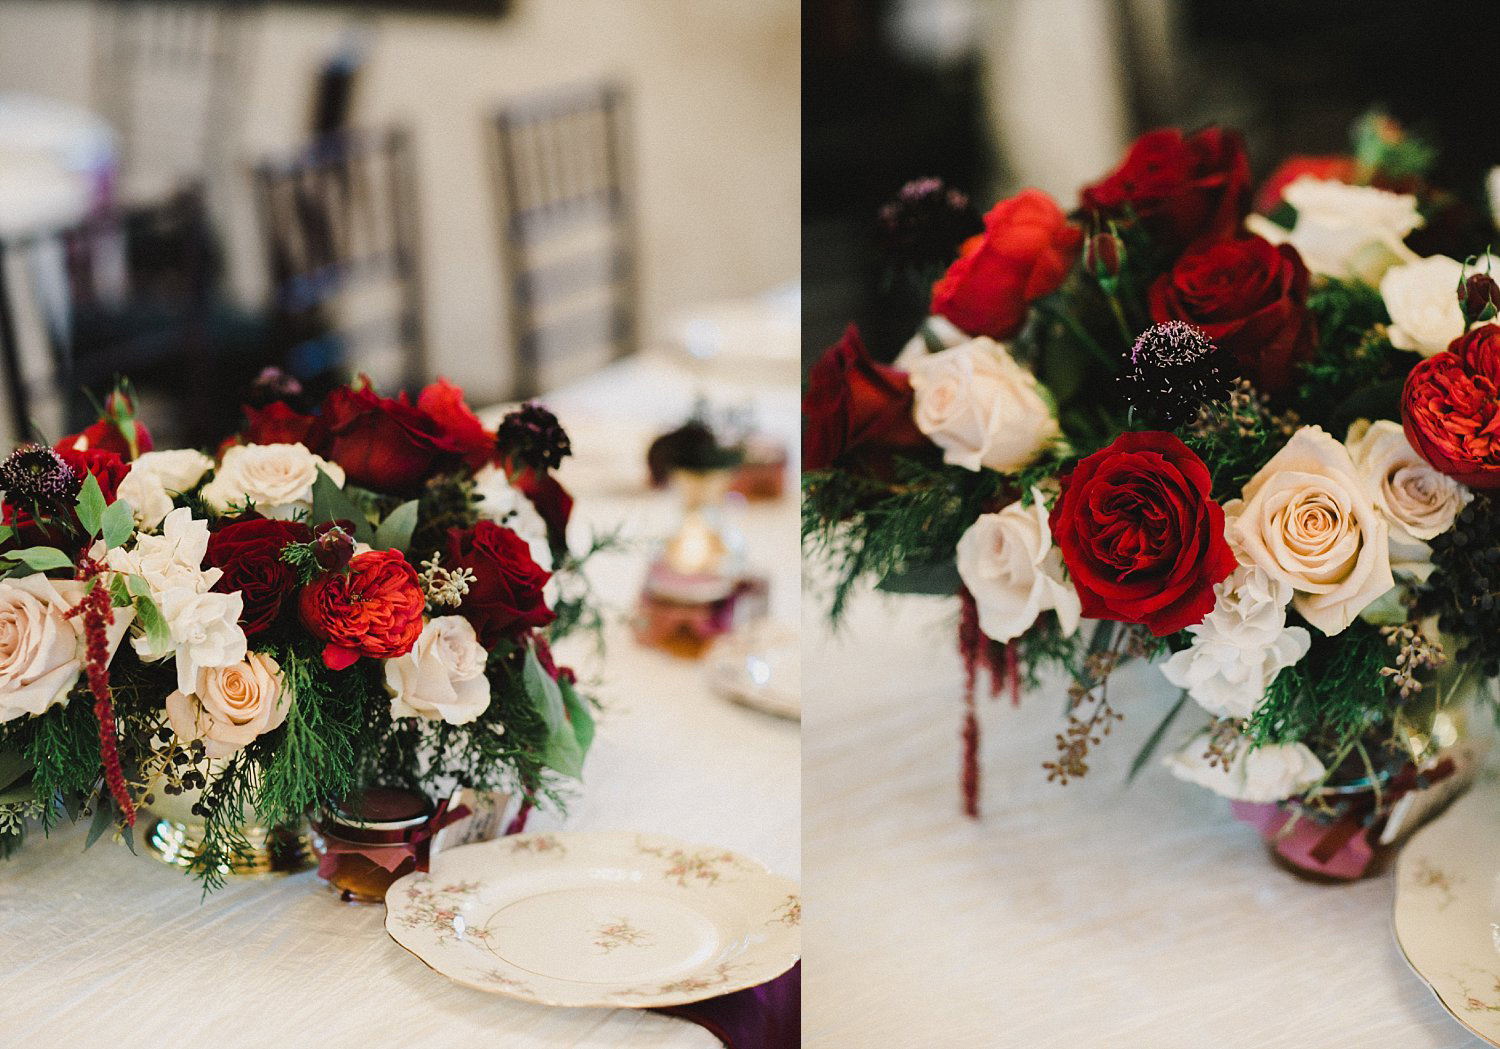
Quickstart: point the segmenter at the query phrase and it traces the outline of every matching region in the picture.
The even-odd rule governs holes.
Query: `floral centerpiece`
[[[930,317],[891,365],[878,363],[853,327],[811,370],[805,397],[804,544],[835,564],[834,617],[863,577],[888,590],[959,594],[959,642],[968,673],[963,790],[968,812],[978,813],[976,676],[1019,690],[1050,666],[1071,678],[1069,718],[1045,771],[1062,784],[1087,772],[1089,755],[1121,716],[1106,688],[1111,671],[1129,658],[1152,659],[1183,695],[1136,761],[1138,769],[1191,698],[1202,724],[1167,762],[1177,775],[1230,797],[1292,863],[1339,878],[1363,873],[1402,796],[1455,772],[1446,753],[1456,707],[1500,673],[1500,305],[1486,246],[1494,234],[1489,213],[1427,183],[1433,151],[1386,117],[1374,113],[1355,126],[1353,155],[1289,160],[1255,193],[1240,136],[1225,129],[1151,131],[1135,142],[1118,168],[1082,191],[1071,213],[1034,188],[999,203],[980,220],[965,195],[931,178],[910,184],[880,215],[896,270],[930,288]]]
[[[110,396],[98,423],[53,445],[26,444],[0,463],[4,519],[0,556],[0,852],[18,847],[29,824],[47,829],[64,816],[92,815],[91,841],[114,824],[129,843],[138,812],[168,795],[191,797],[204,831],[190,866],[213,885],[245,850],[244,821],[283,826],[378,783],[432,793],[461,785],[517,793],[526,805],[558,799],[559,777],[578,777],[593,734],[592,715],[571,671],[555,665],[550,643],[598,620],[565,533],[573,501],[551,473],[571,448],[555,417],[537,403],[520,406],[491,431],[471,412],[458,388],[440,379],[414,400],[381,398],[365,381],[332,390],[313,411],[298,410],[299,388],[285,376],[269,375],[260,383],[241,432],[210,455],[193,449],[155,450],[125,388]]]

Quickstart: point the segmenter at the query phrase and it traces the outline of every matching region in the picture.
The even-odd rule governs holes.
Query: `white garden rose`
[[[212,759],[226,758],[260,736],[278,727],[285,721],[292,697],[284,694],[279,665],[269,654],[249,653],[243,662],[200,670],[191,692],[177,690],[166,697],[166,712],[173,731],[183,740],[203,740],[205,754]]]
[[[254,503],[256,511],[267,517],[286,520],[311,509],[312,487],[319,469],[341,487],[346,479],[342,468],[313,453],[300,443],[235,445],[226,450],[213,479],[202,489],[203,500],[220,512]]]
[[[1286,445],[1244,486],[1243,497],[1224,506],[1236,548],[1274,580],[1291,586],[1294,606],[1307,621],[1328,635],[1340,633],[1370,604],[1395,585],[1389,558],[1387,523],[1374,502],[1374,492],[1356,468],[1347,449],[1318,426],[1297,429]]]
[[[146,661],[158,660],[169,655],[175,659],[178,691],[193,693],[200,671],[230,666],[246,659],[247,640],[238,622],[244,605],[241,593],[198,592],[185,585],[161,594],[156,600],[170,633],[165,648],[152,647],[148,636],[137,637],[132,642],[139,656]]]
[[[1394,266],[1387,270],[1379,284],[1381,295],[1391,319],[1388,334],[1391,344],[1398,349],[1414,351],[1427,358],[1445,350],[1453,340],[1464,334],[1467,327],[1459,299],[1459,288],[1465,274],[1465,265],[1445,256],[1437,255]],[[1481,259],[1469,272],[1484,272],[1494,261]]]
[[[913,365],[936,351],[955,347],[969,341],[970,337],[949,320],[941,315],[933,315],[926,319],[916,334],[909,339],[893,362],[893,367],[909,372]]]
[[[1032,505],[1024,508],[1018,500],[997,513],[982,515],[968,528],[957,544],[957,567],[961,578],[976,602],[981,632],[995,641],[1006,642],[1024,633],[1044,610],[1054,609],[1065,637],[1075,633],[1082,612],[1079,594],[1065,578],[1060,551],[1053,545],[1045,501],[1040,490],[1032,488]]]
[[[110,549],[105,556],[106,563],[117,572],[142,576],[156,599],[168,591],[182,589],[200,593],[208,591],[222,576],[222,569],[201,569],[209,538],[208,522],[193,518],[188,508],[175,508],[161,521],[161,535],[137,534],[134,544],[128,549],[121,547]]]
[[[553,560],[545,522],[529,498],[510,483],[503,468],[490,464],[482,468],[474,475],[472,497],[479,515],[513,531],[527,542],[533,561],[548,572],[552,570]]]
[[[193,449],[144,452],[133,462],[117,489],[119,497],[127,501],[133,510],[137,524],[142,528],[155,529],[173,509],[173,495],[190,491],[213,465],[213,459]]]
[[[391,696],[391,718],[420,717],[431,720],[440,719],[454,725],[468,724],[483,713],[490,701],[490,687],[484,672],[487,654],[470,623],[462,617],[449,615],[429,619],[411,652],[385,661],[386,687]]]
[[[1172,655],[1162,666],[1163,675],[1175,686],[1185,689],[1200,706],[1219,717],[1246,718],[1260,705],[1266,689],[1282,669],[1298,662],[1310,648],[1310,635],[1302,627],[1286,625],[1286,606],[1292,597],[1292,588],[1284,580],[1274,579],[1258,566],[1242,566],[1215,587],[1215,607],[1201,623],[1186,628],[1194,636],[1191,646]]]
[[[980,337],[914,362],[909,377],[915,396],[913,417],[919,429],[944,450],[944,462],[978,471],[982,466],[1001,472],[1014,472],[1034,461],[1047,443],[1061,433],[1052,408],[1035,376],[1011,357],[1005,347],[991,339]]]
[[[1486,192],[1492,224],[1500,230],[1500,166],[1494,166],[1489,169],[1486,179]]]
[[[1432,570],[1430,540],[1452,528],[1455,518],[1473,498],[1473,493],[1464,485],[1430,466],[1411,446],[1400,424],[1389,420],[1360,420],[1351,425],[1345,442],[1354,463],[1373,494],[1375,505],[1389,525],[1390,559],[1393,573],[1400,578],[1424,582]]]
[[[64,705],[84,669],[88,655],[83,616],[64,617],[84,596],[86,583],[70,580],[50,580],[40,574],[0,581],[0,724],[24,716],[40,715],[53,705]],[[115,608],[113,622],[107,629],[108,651],[111,660],[132,619],[133,608]]]
[[[1313,273],[1344,279],[1356,279],[1376,287],[1389,266],[1414,260],[1416,255],[1403,243],[1406,236],[1424,224],[1414,196],[1303,175],[1287,185],[1282,198],[1297,211],[1296,224],[1290,232],[1263,218],[1251,215],[1246,227],[1274,243],[1290,243]]]
[[[1177,753],[1163,760],[1176,777],[1205,787],[1233,800],[1254,803],[1272,803],[1299,795],[1323,779],[1326,771],[1321,761],[1303,743],[1267,744],[1251,748],[1247,742],[1241,745],[1227,768],[1220,764],[1210,764],[1206,754],[1206,735],[1198,735]]]

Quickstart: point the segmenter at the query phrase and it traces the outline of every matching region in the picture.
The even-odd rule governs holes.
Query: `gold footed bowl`
[[[220,874],[248,876],[296,873],[317,866],[318,857],[312,835],[305,821],[292,826],[265,827],[259,821],[253,807],[247,805],[242,813],[241,829],[249,848],[221,867]],[[145,840],[148,853],[162,862],[181,868],[187,868],[201,852],[204,838],[204,821],[191,810],[201,797],[201,790],[188,790],[176,795],[167,795],[158,782],[153,789],[154,800],[143,812],[147,816]],[[205,775],[211,780],[217,771],[213,761],[204,765]]]

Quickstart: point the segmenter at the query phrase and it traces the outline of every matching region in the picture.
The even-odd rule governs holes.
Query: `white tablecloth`
[[[983,701],[984,816],[974,823],[959,812],[961,673],[954,640],[957,604],[950,599],[861,595],[843,631],[829,639],[822,602],[809,593],[804,603],[806,932],[805,1044],[816,1049],[1094,1049],[1476,1049],[1481,1043],[1451,1019],[1399,955],[1389,926],[1394,888],[1390,874],[1347,886],[1311,885],[1273,866],[1254,831],[1230,817],[1227,802],[1152,765],[1127,789],[1124,772],[1176,695],[1152,667],[1122,670],[1110,694],[1126,719],[1096,751],[1088,777],[1064,787],[1047,783],[1040,763],[1052,757],[1065,695],[1059,683],[1024,697],[1021,708]]]
[[[0,1047],[213,1045],[216,1049],[269,1046],[369,1049],[396,1047],[543,1049],[712,1049],[718,1040],[687,1021],[639,1011],[564,1010],[533,1006],[454,985],[399,948],[383,931],[384,908],[342,905],[309,873],[279,879],[235,881],[200,905],[197,886],[177,871],[106,842],[82,854],[82,829],[34,839],[0,874]],[[533,827],[646,829],[740,850],[792,878],[799,875],[799,726],[728,704],[706,691],[698,664],[639,649],[618,624],[610,630],[598,736],[585,771],[585,790],[566,819],[534,817]],[[592,527],[623,527],[627,539],[660,536],[676,518],[671,495],[644,493],[643,445],[623,446],[682,420],[691,406],[697,379],[673,365],[641,359],[551,397],[581,452],[613,445],[619,467],[612,473],[582,459],[566,464],[562,475],[578,496],[575,543]],[[777,614],[793,621],[797,598],[796,502],[791,499],[743,515],[751,554],[776,572],[773,602]],[[615,612],[624,613],[640,583],[646,553],[640,548],[602,558],[592,579]],[[716,395],[753,398],[767,427],[796,434],[796,388],[735,391],[716,386]]]

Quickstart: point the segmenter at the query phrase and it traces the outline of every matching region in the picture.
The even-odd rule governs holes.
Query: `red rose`
[[[437,469],[451,464],[459,450],[435,420],[405,399],[383,399],[367,387],[357,389],[340,386],[329,393],[323,404],[322,420],[330,435],[328,456],[344,468],[350,482],[378,491],[402,494],[410,493]]]
[[[526,466],[511,476],[511,484],[530,500],[546,525],[549,545],[555,552],[566,548],[566,530],[575,502],[568,492],[549,471],[537,471]]]
[[[1166,432],[1125,432],[1106,448],[1080,461],[1063,480],[1062,492],[1050,515],[1051,529],[1080,598],[1084,617],[1144,624],[1158,637],[1201,622],[1214,606],[1213,586],[1233,572],[1237,562],[1225,538],[1225,519],[1221,507],[1209,497],[1211,481],[1206,465],[1176,437]]]
[[[298,413],[284,401],[275,401],[260,409],[246,404],[243,409],[248,422],[242,438],[248,444],[301,443],[312,451],[321,454],[326,443],[326,433],[319,417]]]
[[[1268,215],[1277,209],[1283,201],[1283,192],[1290,183],[1303,176],[1310,176],[1321,180],[1354,183],[1357,175],[1355,158],[1347,155],[1295,155],[1284,161],[1262,184],[1255,197],[1255,211]]]
[[[930,452],[934,447],[912,420],[913,394],[906,372],[876,363],[862,343],[856,326],[850,325],[840,342],[829,348],[810,371],[802,406],[804,423],[803,466],[805,470],[824,470],[836,467],[880,473],[886,470],[893,454]]]
[[[1402,398],[1402,425],[1410,443],[1432,467],[1473,488],[1500,489],[1500,327],[1484,324],[1455,340],[1448,349],[1418,363],[1406,377]]]
[[[210,535],[205,556],[206,565],[221,569],[224,573],[212,589],[221,593],[240,593],[244,600],[239,622],[247,636],[266,630],[280,616],[287,598],[297,586],[297,574],[281,559],[282,551],[288,544],[309,542],[312,534],[305,524],[254,517],[228,523]]]
[[[416,406],[437,423],[441,431],[457,450],[471,469],[478,470],[494,457],[496,450],[496,435],[485,428],[466,403],[461,388],[440,378],[421,391]]]
[[[329,669],[343,670],[363,656],[379,659],[395,658],[409,652],[422,632],[425,598],[414,570],[399,551],[367,551],[351,558],[347,573],[328,575],[302,589],[299,602],[300,619],[312,634],[327,642],[322,656]]]
[[[1293,382],[1297,365],[1311,359],[1316,351],[1316,321],[1306,305],[1309,274],[1298,253],[1289,245],[1275,246],[1257,235],[1204,243],[1180,257],[1172,270],[1158,277],[1149,290],[1148,300],[1152,319],[1158,323],[1174,320],[1187,322],[1201,328],[1223,353],[1234,356],[1238,373],[1266,393],[1280,393]]]
[[[986,231],[962,243],[959,256],[933,287],[931,313],[944,316],[969,335],[1006,339],[1021,329],[1029,303],[1055,290],[1062,283],[1083,237],[1079,229],[1071,225],[1052,199],[1039,190],[1025,189],[1014,197],[998,202],[985,217]]]
[[[450,529],[448,545],[443,558],[444,568],[468,568],[475,576],[458,612],[470,621],[485,648],[492,648],[503,639],[516,637],[531,629],[543,626],[555,620],[555,615],[547,606],[542,591],[551,575],[533,562],[526,542],[510,530],[481,519],[473,529]]]
[[[1176,128],[1146,132],[1135,141],[1119,167],[1105,179],[1083,190],[1081,206],[1102,216],[1122,220],[1134,214],[1157,243],[1174,252],[1199,239],[1232,236],[1247,213],[1250,196],[1249,163],[1239,134],[1218,128],[1208,128],[1186,137]]]

